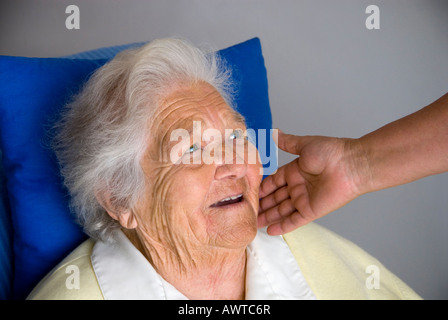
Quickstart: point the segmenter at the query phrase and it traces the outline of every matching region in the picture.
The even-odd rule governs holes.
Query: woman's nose
[[[223,153],[221,159],[221,161],[215,162],[216,169],[215,172],[215,179],[218,180],[229,178],[233,179],[237,179],[245,176],[247,171],[247,164],[244,158],[244,150],[239,150],[234,146],[229,148],[228,146],[223,148]]]
[[[241,178],[245,176],[247,171],[247,164],[245,163],[239,164],[233,163],[229,164],[227,163],[223,163],[221,164],[217,164],[216,170],[215,173],[215,178],[216,180],[227,179],[237,179]]]

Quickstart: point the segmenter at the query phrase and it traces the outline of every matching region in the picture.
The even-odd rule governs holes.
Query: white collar
[[[123,300],[127,299],[138,300],[183,300],[188,299],[159,275],[148,261],[120,230],[114,233],[114,241],[110,243],[96,241],[91,256],[91,262],[103,295],[106,300]],[[258,231],[254,240],[247,248],[246,287],[246,300],[300,299],[307,300],[316,298],[306,282],[295,259],[286,243],[281,236],[274,237],[267,234],[264,229]]]

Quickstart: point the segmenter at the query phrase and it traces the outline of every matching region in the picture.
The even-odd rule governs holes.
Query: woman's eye
[[[187,153],[192,153],[200,148],[198,146],[197,144],[192,144],[194,145],[191,145],[189,149],[188,148]]]
[[[233,130],[233,131],[230,136],[230,138],[231,140],[236,139],[243,137],[243,133],[242,130]]]

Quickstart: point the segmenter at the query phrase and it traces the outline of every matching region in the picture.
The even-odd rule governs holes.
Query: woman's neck
[[[158,273],[162,277],[188,298],[193,300],[210,299],[240,300],[245,298],[246,252],[246,248],[233,249],[210,247],[211,246],[194,248],[186,246],[172,246],[164,245],[140,235],[136,231],[130,230],[124,230],[126,235],[134,245],[147,259]]]

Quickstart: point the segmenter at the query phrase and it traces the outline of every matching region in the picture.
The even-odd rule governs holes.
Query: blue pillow
[[[49,131],[61,108],[97,68],[101,67],[107,60],[93,60],[58,58],[33,58],[0,56],[0,145],[2,152],[14,232],[14,269],[13,298],[18,299],[24,298],[45,274],[81,242],[86,238],[80,227],[74,223],[69,212],[67,194],[62,185],[56,160],[48,144]],[[238,94],[235,102],[239,111],[246,117],[249,127],[255,129],[268,129],[268,134],[264,139],[271,141],[269,133],[272,123],[268,94],[267,77],[259,39],[255,38],[218,52],[233,68],[234,78],[238,85]],[[268,154],[263,158],[272,162],[266,166],[276,167],[278,161],[272,154]]]

